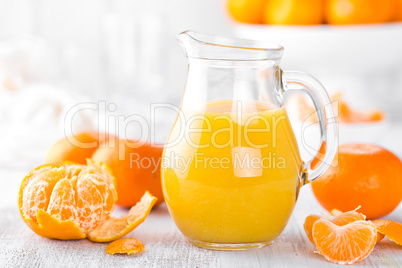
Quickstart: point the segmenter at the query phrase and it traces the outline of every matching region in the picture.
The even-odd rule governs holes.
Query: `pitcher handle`
[[[331,164],[335,156],[337,148],[337,130],[335,118],[330,99],[323,85],[315,78],[305,73],[293,71],[284,71],[282,74],[282,81],[284,85],[284,89],[285,93],[291,90],[298,90],[307,94],[312,100],[320,128],[320,149],[324,144],[325,148],[325,154],[319,166],[314,169],[311,168],[312,161],[318,156],[319,152],[309,161],[304,163],[308,173],[308,181],[313,181],[323,174]],[[300,87],[295,87],[297,85]]]

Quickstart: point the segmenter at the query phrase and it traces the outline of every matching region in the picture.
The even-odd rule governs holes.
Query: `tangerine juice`
[[[165,199],[170,213],[181,232],[193,242],[202,242],[228,244],[270,242],[280,234],[286,225],[295,204],[299,187],[299,175],[301,174],[302,164],[296,140],[285,109],[277,108],[261,103],[237,103],[230,101],[210,102],[198,111],[192,111],[182,108],[181,113],[185,117],[177,119],[164,150],[162,161],[162,182]]]

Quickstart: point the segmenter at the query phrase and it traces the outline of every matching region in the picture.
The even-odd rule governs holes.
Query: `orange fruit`
[[[389,239],[393,241],[399,245],[402,245],[402,224],[393,221],[387,220],[375,220],[372,222],[376,225],[377,231],[383,235],[386,235]]]
[[[117,191],[119,198],[116,204],[127,207],[132,206],[138,202],[145,191],[149,191],[158,198],[157,204],[163,202],[163,196],[160,175],[160,163],[163,149],[162,146],[151,146],[149,142],[134,149],[137,141],[131,140],[123,140],[121,139],[117,141],[116,146],[105,146],[98,149],[92,156],[93,160],[108,164],[112,171],[117,183]]]
[[[318,201],[323,207],[329,211],[335,208],[344,211],[349,211],[361,205],[359,211],[365,215],[370,219],[381,217],[393,211],[398,205],[402,199],[402,163],[400,159],[391,152],[377,145],[367,144],[344,144],[338,147],[338,164],[329,167],[325,173],[316,180],[312,182],[312,190]]]
[[[56,163],[66,161],[72,161],[81,164],[86,164],[86,159],[91,157],[98,147],[110,138],[115,138],[111,134],[99,133],[95,131],[89,131],[80,133],[73,136],[69,136],[61,139],[54,144],[52,146],[48,151],[46,158],[45,163]]]
[[[329,261],[338,264],[353,264],[367,257],[373,249],[376,243],[377,237],[377,233],[375,225],[369,221],[355,221],[343,226],[339,226],[325,219],[319,219],[314,223],[312,233],[314,242],[320,254],[325,257]]]
[[[44,237],[64,240],[88,238],[93,241],[102,242],[108,242],[119,238],[131,231],[145,220],[156,200],[149,192],[145,193],[140,202],[130,209],[128,215],[117,218],[109,217],[114,208],[117,197],[114,179],[106,165],[88,160],[88,165],[80,165],[69,162],[43,165],[29,172],[21,184],[19,196],[19,209],[22,217],[26,224],[37,234]]]
[[[265,24],[273,24],[296,25],[308,25],[319,24],[323,23],[323,18],[324,0],[269,0],[266,4],[264,10],[264,15],[263,19]]]
[[[106,253],[110,254],[112,255],[117,253],[122,254],[126,254],[130,255],[133,254],[137,254],[143,251],[145,248],[142,242],[136,239],[132,238],[127,238],[123,239],[120,239],[113,242],[106,247]]]
[[[44,237],[62,239],[76,239],[85,238],[86,234],[105,222],[113,210],[117,197],[114,183],[114,179],[106,166],[89,161],[88,165],[58,164],[49,164],[41,166],[31,171],[25,178],[21,184],[19,198],[19,206],[22,217],[29,227],[36,233]]]
[[[393,10],[395,11],[394,18],[395,21],[402,21],[402,0],[394,0],[395,9]]]
[[[257,24],[262,23],[262,18],[263,10],[266,0],[228,0],[226,1],[228,11],[232,17],[234,19],[239,22]]]
[[[327,219],[338,226],[343,226],[355,221],[364,220],[365,220],[366,216],[362,214],[355,211],[351,211],[343,213],[342,213],[333,218]],[[310,241],[314,244],[312,232],[313,227],[315,222],[324,217],[312,214],[305,218],[304,229]]]
[[[337,25],[342,24],[357,24],[380,23],[384,23],[392,21],[394,18],[394,0],[384,0],[380,1],[376,0],[328,0],[326,5],[325,12],[325,18],[328,23]]]

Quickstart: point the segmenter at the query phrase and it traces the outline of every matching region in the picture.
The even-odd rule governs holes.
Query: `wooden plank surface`
[[[312,213],[320,213],[324,211],[315,200],[309,186],[304,186],[301,191],[297,205],[286,229],[272,244],[264,248],[242,252],[221,252],[201,249],[189,243],[181,234],[170,217],[165,205],[155,208],[144,223],[127,236],[137,238],[145,244],[146,249],[140,256],[112,256],[105,253],[106,244],[91,242],[87,240],[71,241],[60,241],[43,238],[33,233],[25,224],[20,217],[17,206],[18,187],[26,171],[9,171],[2,169],[0,173],[0,267],[165,267],[332,267],[336,267],[314,252],[314,247],[308,240],[303,230],[303,223],[306,216]],[[360,267],[364,266],[377,267],[402,267],[402,247],[385,238],[374,250],[368,258],[357,264]],[[386,218],[402,222],[402,205]],[[119,208],[115,211],[116,215],[124,213],[124,209]]]

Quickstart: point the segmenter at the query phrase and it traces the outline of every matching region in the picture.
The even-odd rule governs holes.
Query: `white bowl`
[[[243,38],[268,40],[283,45],[285,49],[284,57],[282,63],[290,67],[300,69],[310,68],[318,71],[324,69],[354,70],[358,69],[363,72],[381,68],[388,68],[392,66],[401,66],[402,54],[402,23],[389,23],[385,24],[354,25],[340,26],[319,25],[315,26],[273,26],[261,25],[239,24],[235,26],[235,34]]]

